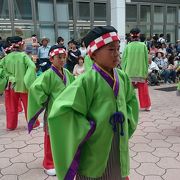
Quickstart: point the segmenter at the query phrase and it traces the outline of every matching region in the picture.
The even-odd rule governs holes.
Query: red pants
[[[7,129],[13,130],[17,128],[18,118],[18,106],[21,99],[24,109],[26,121],[27,119],[27,110],[28,94],[26,93],[22,93],[14,92],[14,90],[10,89],[6,90],[5,91],[5,101],[6,117],[6,125]],[[40,123],[37,119],[36,124],[36,126],[40,124]]]
[[[140,108],[147,108],[151,106],[151,103],[149,94],[147,82],[142,82],[144,83],[139,82],[135,83],[133,81],[133,86],[137,87],[138,91],[139,100],[140,106]]]
[[[18,107],[18,112],[22,112],[23,110],[20,98],[19,100]]]
[[[43,167],[46,169],[54,169],[54,165],[52,155],[51,149],[50,138],[46,131],[45,130],[44,141],[44,154]]]

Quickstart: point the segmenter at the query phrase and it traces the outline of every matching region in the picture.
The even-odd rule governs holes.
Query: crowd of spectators
[[[167,43],[165,38],[163,34],[157,35],[156,33],[151,39],[140,36],[140,40],[145,42],[147,46],[149,54],[149,70],[148,81],[149,85],[159,85],[163,82],[167,84],[175,83],[179,81],[180,75],[180,40],[177,40],[175,44]],[[36,63],[37,69],[37,74],[39,75],[50,67],[50,63],[48,59],[48,53],[50,48],[49,43],[50,42],[48,38],[44,37],[38,42],[37,38],[35,34],[27,40],[33,43],[26,42],[25,50],[27,54],[29,54],[34,62]],[[72,73],[77,77],[77,71],[84,73],[84,68],[83,64],[86,54],[86,48],[84,44],[83,40],[79,43],[74,40],[70,40],[68,43],[66,48],[67,52],[67,61],[65,67]],[[61,46],[65,46],[63,37],[58,37],[56,44]],[[127,38],[127,44],[131,40]],[[2,56],[2,53],[0,53],[0,56]]]
[[[149,68],[148,83],[151,85],[158,85],[162,82],[166,83],[167,84],[175,83],[179,81],[180,75],[180,40],[177,40],[175,44],[169,43],[167,43],[165,38],[163,34],[162,34],[158,37],[157,35],[152,38],[151,40],[147,41],[146,40],[147,47],[149,51]]]

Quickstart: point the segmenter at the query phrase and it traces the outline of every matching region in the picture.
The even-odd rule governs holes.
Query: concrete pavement
[[[150,87],[150,92],[152,103],[152,109],[150,112],[140,111],[140,118],[138,127],[133,137],[130,141],[131,169],[130,179],[133,180],[174,180],[172,179],[180,180],[179,174],[180,172],[180,97],[176,97],[175,91],[169,92],[154,90],[156,88],[161,88],[171,85],[162,85],[159,87]],[[24,117],[24,113],[19,113],[19,123],[18,128],[14,131],[5,131],[5,114],[3,97],[0,97],[0,180],[57,180],[57,177],[49,177],[44,172],[42,167],[43,153],[43,132],[42,128],[35,130],[33,130],[31,134],[28,134]]]

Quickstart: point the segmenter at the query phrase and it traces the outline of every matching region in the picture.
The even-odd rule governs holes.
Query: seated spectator
[[[175,57],[174,64],[176,72],[177,77],[179,78],[180,76],[180,54],[177,54],[179,55]]]
[[[170,71],[168,69],[168,63],[164,58],[164,52],[162,51],[158,51],[156,54],[156,56],[154,60],[154,61],[158,66],[160,70],[159,71],[161,76],[164,80],[164,83],[171,83],[169,82],[168,82],[170,74]]]
[[[84,62],[84,58],[81,56],[79,56],[78,59],[78,64],[75,65],[73,71],[73,75],[76,76],[77,76],[85,72]]]
[[[166,49],[167,54],[173,54],[174,52],[174,48],[172,43],[169,43],[168,47]]]
[[[64,38],[60,36],[60,37],[57,38],[57,45],[64,46]]]
[[[81,56],[84,57],[85,57],[87,53],[87,49],[86,48],[83,40],[82,39],[81,45],[79,49],[81,53]]]
[[[179,54],[180,52],[180,40],[177,40],[175,45],[176,53]]]
[[[148,65],[149,63],[148,68],[148,81],[149,85],[153,86],[156,85],[160,85],[159,82],[158,78],[159,74],[159,69],[156,63],[152,61],[152,55],[149,54],[148,57]]]
[[[166,44],[164,43],[162,43],[159,49],[160,52],[161,50],[164,54],[165,57],[167,54],[166,48]]]
[[[79,49],[77,49],[77,42],[73,40],[69,43],[71,43],[71,49],[68,50],[68,58],[66,64],[68,70],[72,73],[75,65],[78,63],[78,57],[81,56],[81,53]]]
[[[169,81],[171,82],[172,80],[175,84],[176,80],[176,68],[174,64],[174,57],[172,54],[170,57],[169,55],[168,62],[168,69],[170,72],[169,77]]]
[[[153,56],[151,57],[154,58],[158,50],[155,46],[154,42],[153,44],[152,42],[149,52],[149,54]]]

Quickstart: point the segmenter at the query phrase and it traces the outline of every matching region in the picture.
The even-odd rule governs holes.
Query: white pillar
[[[125,11],[126,7],[125,9],[126,0],[111,0],[111,25],[115,27],[117,30],[121,40],[121,45],[120,52],[123,52],[125,45],[126,41],[125,43],[125,25],[126,27],[125,20],[125,15],[126,9]]]

